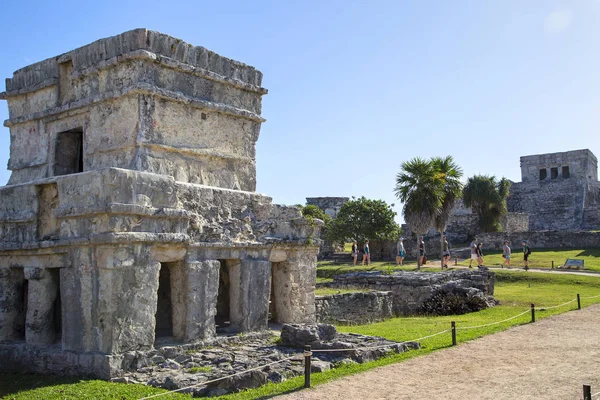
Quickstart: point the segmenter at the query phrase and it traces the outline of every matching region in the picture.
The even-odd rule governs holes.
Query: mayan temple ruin
[[[256,193],[256,145],[261,125],[262,74],[252,67],[166,35],[141,28],[111,37],[20,69],[6,83],[6,90],[0,97],[8,102],[11,143],[8,168],[13,172],[7,185],[0,190],[0,367],[24,371],[74,373],[108,378],[118,372],[125,352],[153,350],[157,340],[186,344],[223,333],[266,330],[269,319],[278,322],[315,322],[314,294],[320,223],[303,219],[298,208],[272,204],[270,197]]]

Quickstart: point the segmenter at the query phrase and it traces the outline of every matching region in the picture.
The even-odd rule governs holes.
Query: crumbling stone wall
[[[329,295],[316,297],[315,301],[317,317],[317,321],[321,323],[344,324],[363,324],[380,321],[393,317],[393,292],[370,291],[372,292],[359,292]]]
[[[380,272],[366,272],[338,275],[334,276],[334,281],[328,286],[343,288],[349,287],[354,288],[364,288],[382,291],[388,291],[393,293],[393,311],[395,315],[418,315],[425,302],[441,290],[450,293],[466,296],[476,296],[493,306],[493,301],[488,298],[494,294],[495,274],[486,268],[479,270],[464,270],[439,273],[398,272],[391,274],[384,274]]]
[[[575,249],[596,248],[600,246],[600,232],[580,231],[569,232],[561,231],[532,231],[528,232],[522,232],[506,234],[507,233],[488,233],[477,236],[484,244],[484,249],[490,249],[501,250],[503,241],[508,239],[513,252],[521,252],[522,240],[527,240],[532,250],[546,248],[567,248]]]

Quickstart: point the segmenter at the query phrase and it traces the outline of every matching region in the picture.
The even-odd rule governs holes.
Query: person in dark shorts
[[[353,265],[356,266],[358,254],[358,246],[356,241],[354,241],[352,245],[352,249]]]
[[[478,266],[479,268],[483,267],[483,258],[482,247],[483,243],[481,242],[479,242],[476,247],[476,251]]]
[[[369,241],[367,240],[364,245],[363,251],[364,251],[362,263],[362,265],[364,265],[366,260],[368,266],[369,264],[370,266],[370,256]]]
[[[442,265],[442,269],[446,268],[447,270],[448,268],[448,264],[451,257],[450,254],[449,248],[449,244],[447,240],[447,238],[444,234],[443,239],[443,250]]]
[[[526,240],[523,240],[522,242],[524,258],[524,268],[527,272],[528,268],[528,257],[531,253],[530,247],[529,246]]]

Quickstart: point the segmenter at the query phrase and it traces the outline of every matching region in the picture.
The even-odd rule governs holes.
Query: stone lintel
[[[7,266],[25,268],[61,268],[70,266],[69,259],[66,253],[49,253],[44,254],[28,253],[15,255],[0,255],[0,266]]]
[[[52,116],[59,119],[58,115],[70,111],[83,108],[93,104],[124,97],[125,96],[143,94],[155,96],[168,100],[185,104],[191,107],[221,113],[261,123],[267,121],[256,113],[221,103],[217,103],[185,95],[171,90],[163,89],[151,84],[143,82],[139,82],[119,90],[110,91],[99,95],[74,101],[64,105],[10,119],[4,121],[4,127],[10,127],[27,122],[32,120],[45,119]]]

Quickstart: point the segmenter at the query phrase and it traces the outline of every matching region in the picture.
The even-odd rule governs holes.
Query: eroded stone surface
[[[90,44],[14,72],[0,98],[8,100],[11,147],[9,186],[0,188],[0,337],[2,356],[23,371],[77,373],[105,378],[117,375],[124,369],[122,354],[151,351],[158,342],[193,343],[214,338],[217,332],[248,332],[266,329],[269,318],[277,322],[315,322],[314,290],[320,223],[305,220],[297,207],[275,205],[268,196],[256,193],[256,145],[261,123],[262,74],[252,67],[157,32],[139,29]],[[182,362],[162,353],[164,369],[184,369]],[[150,361],[135,361],[140,369]],[[38,357],[45,362],[30,362]]]

